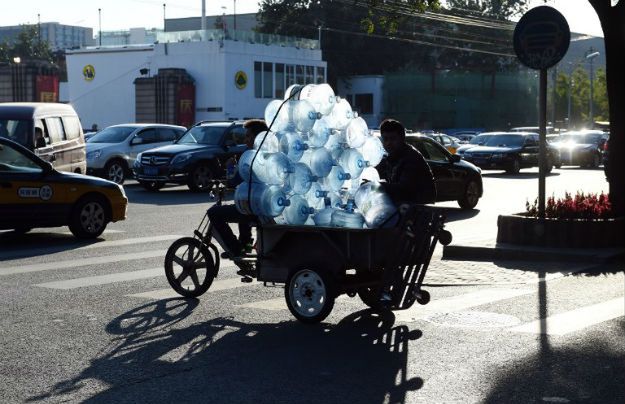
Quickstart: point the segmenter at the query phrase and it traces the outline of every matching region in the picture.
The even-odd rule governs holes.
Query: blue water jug
[[[384,223],[396,213],[396,207],[388,195],[379,184],[371,182],[360,186],[354,197],[355,204],[363,215],[366,223],[369,228],[376,228]]]
[[[312,128],[308,134],[308,142],[311,147],[323,147],[327,142],[332,134],[333,129],[328,126],[327,120],[323,119],[318,119],[320,120],[316,120]]]
[[[283,185],[285,182],[288,176],[292,171],[292,165],[288,157],[284,153],[278,152],[276,153],[263,153],[262,156],[257,157],[252,167],[254,174],[258,181],[270,185]]]
[[[278,137],[274,132],[263,131],[258,134],[255,138],[254,142],[253,149],[258,150],[262,152],[267,152],[272,153],[281,151],[280,148]]]
[[[339,164],[346,172],[350,174],[351,178],[358,178],[362,172],[368,165],[361,154],[355,149],[351,148],[348,148],[343,150],[337,160]]]
[[[313,174],[319,178],[323,178],[329,174],[333,166],[336,165],[331,153],[325,148],[312,148],[305,151],[300,160],[300,162],[307,164],[310,168]]]
[[[329,192],[323,189],[321,185],[317,182],[313,182],[308,192],[304,196],[309,206],[317,210],[324,208],[324,198],[329,196]]]
[[[316,111],[324,115],[328,115],[332,110],[336,103],[336,97],[334,92],[330,85],[325,83],[321,84],[308,84],[303,87],[298,95],[298,99],[302,100],[306,100],[312,104]]]
[[[369,135],[369,130],[365,121],[360,116],[351,120],[348,125],[346,129],[346,140],[348,145],[353,148],[358,148],[362,146]]]
[[[323,188],[329,191],[339,191],[343,186],[346,181],[351,179],[350,174],[345,172],[342,167],[338,166],[333,166],[328,176],[321,179],[320,182]]]
[[[292,121],[295,126],[296,130],[302,133],[308,133],[313,127],[316,121],[321,118],[321,114],[317,112],[312,104],[305,100],[299,100],[295,101],[292,101],[293,105],[292,114]]]
[[[350,199],[344,207],[343,209],[337,209],[332,213],[331,218],[331,226],[335,227],[359,229],[364,227],[364,218],[362,214],[354,211],[354,202]]]
[[[283,218],[285,219],[285,223],[291,225],[303,225],[314,211],[314,209],[309,207],[307,202],[302,196],[298,195],[293,195],[289,200],[289,206],[286,207],[282,213]]]
[[[292,170],[285,185],[285,189],[287,193],[292,194],[304,195],[309,191],[313,182],[317,181],[317,177],[314,176],[308,166],[302,163],[297,163],[292,165]]]
[[[285,208],[289,205],[289,201],[286,196],[281,187],[277,186],[269,186],[259,183],[251,183],[243,181],[235,190],[234,197],[235,205],[238,211],[244,214],[253,214],[266,217],[275,217],[281,214]]]
[[[362,146],[357,150],[363,155],[364,160],[368,162],[370,166],[375,167],[378,165],[383,158],[385,156],[386,152],[379,137],[375,136],[367,136]]]
[[[316,212],[313,216],[313,221],[316,226],[322,226],[327,227],[331,226],[331,219],[332,213],[336,210],[332,206],[331,199],[327,196],[324,200],[324,208]]]
[[[290,131],[286,131],[278,133],[279,143],[279,151],[287,155],[291,160],[291,161],[296,162],[300,160],[303,154],[310,146],[305,142],[303,137],[299,133]]]
[[[294,106],[291,101],[286,102],[280,109],[280,106],[283,101],[279,100],[273,100],[266,106],[264,115],[266,124],[271,125],[270,129],[275,132],[295,129],[292,119],[293,108]],[[276,118],[274,122],[274,117]]]
[[[336,103],[327,117],[330,127],[340,130],[345,129],[354,117],[354,113],[348,101],[341,97]]]

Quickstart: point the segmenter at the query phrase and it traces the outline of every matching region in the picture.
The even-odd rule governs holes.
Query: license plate
[[[144,167],[144,174],[150,176],[157,176],[158,174],[158,168],[156,167]]]

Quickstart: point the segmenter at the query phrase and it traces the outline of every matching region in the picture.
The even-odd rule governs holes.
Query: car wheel
[[[212,188],[214,179],[214,175],[213,171],[208,164],[200,164],[194,168],[191,172],[188,182],[189,189],[195,192],[208,191]]]
[[[164,187],[165,183],[161,182],[151,181],[140,181],[140,185],[145,189],[149,191],[157,191]]]
[[[515,158],[511,163],[509,167],[506,171],[510,174],[518,174],[521,168],[521,166],[519,158]]]
[[[111,160],[105,165],[104,170],[105,178],[116,183],[120,185],[124,183],[126,175],[126,166],[122,161],[118,160]]]
[[[474,180],[470,180],[467,185],[463,196],[458,202],[459,206],[463,209],[472,209],[476,206],[478,202],[480,197],[479,192],[480,190],[478,182]]]
[[[83,239],[88,239],[95,238],[101,235],[109,222],[106,203],[103,198],[95,195],[90,195],[79,200],[72,210],[69,225],[70,230],[75,237]]]
[[[595,169],[599,167],[601,163],[601,158],[597,153],[593,154],[589,167]]]

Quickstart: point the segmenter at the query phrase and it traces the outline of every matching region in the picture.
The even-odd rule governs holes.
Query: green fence
[[[488,130],[496,130],[507,129],[512,126],[537,126],[538,78],[536,72],[524,70],[519,72],[490,74],[438,71],[434,73],[414,72],[391,73],[385,75],[383,115],[402,121],[406,127],[414,130],[427,129],[460,128],[484,128]]]

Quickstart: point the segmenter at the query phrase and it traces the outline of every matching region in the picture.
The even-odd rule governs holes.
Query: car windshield
[[[523,145],[524,141],[524,136],[520,135],[495,135],[490,138],[484,143],[485,146],[500,147],[519,147]]]
[[[89,143],[119,143],[127,139],[130,134],[138,128],[135,127],[108,127],[94,135],[89,139]]]
[[[183,136],[176,142],[179,144],[196,144],[215,145],[219,145],[220,143],[226,127],[218,126],[197,126],[192,128]]]
[[[576,135],[572,134],[567,134],[565,135],[561,135],[558,140],[560,142],[586,144],[598,143],[602,136],[598,134],[580,134]]]
[[[25,120],[0,119],[0,137],[4,137],[12,140],[25,146],[29,146],[32,142],[28,135],[29,121]]]
[[[479,145],[484,144],[492,135],[479,135],[475,137],[469,142],[470,144]]]
[[[20,152],[16,150],[9,145],[0,145],[0,173],[23,172],[40,172],[41,169],[35,162],[28,158]]]

